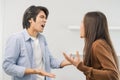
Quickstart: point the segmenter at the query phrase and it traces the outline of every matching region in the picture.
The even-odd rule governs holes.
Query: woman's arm
[[[99,61],[97,62],[100,66],[101,64],[101,68],[100,69],[96,69],[92,67],[85,66],[83,63],[78,63],[80,64],[76,67],[81,71],[84,72],[87,77],[99,80],[119,80],[119,71],[117,67],[117,64],[116,64],[112,54],[112,51],[108,44],[102,40],[97,40],[97,41],[93,43],[92,47],[92,51],[93,51],[92,55],[94,55],[94,59],[95,58]],[[93,63],[97,63],[96,62],[93,61]]]

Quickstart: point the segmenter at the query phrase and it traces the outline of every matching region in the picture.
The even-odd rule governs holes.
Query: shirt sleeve
[[[46,45],[47,50],[46,50],[49,55],[49,57],[50,61],[49,59],[51,68],[56,69],[57,68],[61,68],[60,65],[61,64],[63,60],[59,60],[61,59],[57,60],[59,59],[53,57],[47,46]]]
[[[61,59],[54,58],[49,49],[48,46],[47,42],[44,36],[43,36],[45,43],[44,41],[45,45],[45,49],[46,53],[49,57],[45,59],[49,61],[48,63],[50,63],[50,67],[54,69],[59,68],[61,68],[60,65],[61,64],[63,60]]]
[[[16,63],[19,57],[20,49],[20,43],[18,39],[17,39],[15,35],[12,35],[8,40],[6,44],[4,58],[2,68],[3,66],[4,71],[8,74],[12,76],[23,77],[24,75],[25,67],[20,66],[19,67]]]
[[[94,57],[96,57],[97,58],[99,62],[102,67],[102,69],[95,69],[92,67],[82,66],[84,67],[83,71],[87,77],[92,79],[99,80],[120,80],[118,79],[119,75],[118,76],[119,72],[116,65],[112,55],[112,53],[109,46],[103,42],[98,42],[94,44],[93,47],[93,53]],[[81,68],[81,64],[79,64],[78,67],[78,69]]]

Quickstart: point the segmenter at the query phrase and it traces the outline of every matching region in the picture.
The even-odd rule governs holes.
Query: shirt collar
[[[26,29],[24,29],[23,32],[25,39],[25,41],[28,41],[30,38],[31,40],[31,38]]]
[[[25,41],[27,41],[31,39],[31,37],[28,33],[26,29],[25,30],[24,28],[23,33],[25,37]],[[38,37],[39,39],[41,34],[39,33],[38,33]]]

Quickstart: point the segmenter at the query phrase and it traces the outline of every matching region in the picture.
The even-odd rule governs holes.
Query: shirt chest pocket
[[[20,57],[24,57],[27,56],[28,53],[27,52],[26,48],[21,48],[21,50]]]
[[[20,54],[19,53],[19,58],[17,62],[18,65],[27,66],[29,61],[27,50],[24,48],[22,48]],[[26,63],[25,64],[25,62],[26,62]]]

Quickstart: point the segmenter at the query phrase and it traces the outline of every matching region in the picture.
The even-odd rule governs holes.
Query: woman
[[[103,13],[99,12],[88,12],[85,16],[82,23],[81,22],[80,34],[81,38],[84,38],[85,40],[85,44],[83,54],[84,52],[83,61],[81,60],[78,52],[76,52],[76,57],[74,58],[70,56],[69,56],[64,53],[65,58],[70,61],[73,65],[77,67],[77,69],[83,72],[86,76],[86,80],[119,80],[119,69],[117,57],[111,41],[110,36],[108,30],[108,26],[106,17]]]

